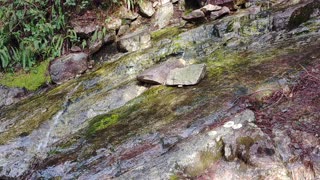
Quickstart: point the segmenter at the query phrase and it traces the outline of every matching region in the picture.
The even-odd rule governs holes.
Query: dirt
[[[303,71],[294,82],[292,82],[293,85],[284,87],[284,88],[275,92],[270,96],[262,100],[263,103],[250,100],[250,104],[254,104],[251,108],[255,113],[257,126],[262,129],[262,131],[274,139],[276,135],[275,133],[279,131],[283,131],[290,137],[291,141],[288,148],[298,156],[304,164],[307,164],[312,155],[312,148],[310,148],[310,143],[314,146],[320,143],[320,120],[320,63],[317,64],[306,67],[301,66]]]

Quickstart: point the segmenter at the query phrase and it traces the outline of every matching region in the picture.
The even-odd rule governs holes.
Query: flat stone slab
[[[182,18],[187,21],[190,21],[200,19],[205,17],[205,14],[202,10],[198,9],[191,12],[191,13],[187,15],[183,15]]]
[[[202,11],[207,12],[215,11],[223,9],[221,8],[223,7],[216,5],[208,4],[206,5],[201,8]]]
[[[170,73],[170,71],[177,68],[181,68],[185,66],[186,62],[182,59],[173,59],[169,60],[156,66],[146,70],[139,75],[137,76],[137,80],[141,81],[142,82],[154,84],[165,84],[166,81],[169,73]]]
[[[199,83],[201,79],[205,76],[206,69],[206,65],[204,64],[194,64],[182,68],[178,68],[171,70],[167,78],[166,85],[172,86],[176,85],[180,86],[187,85],[194,85]]]

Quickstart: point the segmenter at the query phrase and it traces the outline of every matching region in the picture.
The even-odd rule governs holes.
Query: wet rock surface
[[[286,28],[273,29],[274,18],[281,10],[270,7],[267,11],[263,8],[254,13],[244,10],[218,20],[190,29],[170,29],[170,33],[158,33],[157,40],[148,48],[112,57],[102,67],[73,80],[45,90],[11,105],[1,107],[0,116],[0,179],[48,179],[52,178],[73,179],[206,179],[249,179],[253,177],[277,179],[319,179],[319,78],[320,53],[319,48],[319,16],[310,16],[307,21],[290,30]],[[142,72],[173,57],[185,59],[190,64],[206,64],[206,75],[198,85],[181,88],[161,86],[146,87],[136,82],[137,75]],[[302,4],[296,4],[291,7],[296,8]],[[232,43],[236,38],[238,43]]]

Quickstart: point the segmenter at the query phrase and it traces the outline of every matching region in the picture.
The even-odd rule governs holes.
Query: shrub
[[[0,13],[1,28],[0,31],[0,51],[1,67],[4,69],[12,67],[16,65],[21,65],[24,69],[29,68],[35,63],[37,59],[42,59],[53,58],[61,55],[61,51],[64,40],[64,34],[66,26],[66,18],[64,14],[60,0],[53,1],[47,0],[31,0],[29,1],[19,0],[9,2],[1,2]]]
[[[125,4],[129,9],[133,9],[138,0],[55,0],[0,0],[0,69],[7,71],[9,70],[13,71],[18,67],[28,70],[36,63],[45,60],[50,60],[59,56],[75,43],[81,44],[82,46],[87,46],[83,42],[82,44],[74,31],[68,27],[67,21],[74,9],[78,7],[83,10],[96,6],[108,8],[118,5]]]

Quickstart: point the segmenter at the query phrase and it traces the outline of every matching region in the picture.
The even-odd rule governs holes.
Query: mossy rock
[[[288,27],[289,30],[295,29],[296,28],[303,23],[308,21],[311,17],[312,13],[313,13],[318,9],[319,11],[320,7],[320,2],[316,1],[310,3],[305,6],[301,8],[299,8],[295,11],[292,14],[289,20]]]

